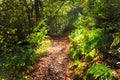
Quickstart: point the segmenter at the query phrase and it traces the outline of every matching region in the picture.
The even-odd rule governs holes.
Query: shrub
[[[28,68],[28,66],[30,66],[34,64],[36,59],[37,59],[38,54],[36,52],[36,48],[40,47],[43,48],[40,44],[44,45],[43,44],[42,41],[44,41],[46,37],[47,31],[45,27],[46,26],[43,26],[43,22],[42,22],[37,26],[35,27],[33,33],[29,34],[31,35],[25,36],[28,37],[24,40],[20,41],[16,43],[11,43],[10,46],[7,44],[11,42],[11,40],[8,40],[8,42],[5,41],[3,37],[0,41],[0,45],[2,46],[0,49],[1,52],[0,57],[0,79],[9,80],[14,78],[17,79],[24,79],[23,75],[24,76],[23,74],[22,76],[23,71],[29,74],[30,74],[30,72]],[[42,25],[43,27],[41,28]],[[11,38],[12,40],[12,37]]]

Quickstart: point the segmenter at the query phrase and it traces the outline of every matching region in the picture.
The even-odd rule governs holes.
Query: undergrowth
[[[113,14],[115,14],[120,17],[118,8],[120,8],[119,3],[117,0],[112,0],[107,3],[105,2],[108,0],[88,0],[83,3],[84,5],[80,6],[83,8],[83,12],[81,15],[80,13],[78,19],[74,24],[74,25],[76,28],[76,30],[71,33],[69,37],[72,42],[71,46],[69,50],[69,54],[73,59],[73,64],[75,74],[82,78],[84,80],[114,80],[114,78],[113,74],[115,73],[113,69],[112,70],[111,65],[109,65],[105,62],[103,58],[107,58],[104,56],[109,55],[114,55],[118,58],[120,58],[120,50],[119,52],[120,46],[120,21],[119,23],[120,18],[113,16],[110,15]],[[116,9],[118,11],[114,11],[116,12],[111,13],[111,11]],[[115,60],[114,58],[113,60]]]
[[[31,77],[29,76],[32,70],[33,70],[33,66],[32,66],[36,61],[39,54],[43,53],[49,48],[50,42],[47,38],[46,34],[47,34],[46,26],[44,22],[45,21],[42,21],[38,24],[40,25],[35,26],[35,27],[32,33],[26,36],[26,39],[13,44],[10,46],[6,45],[9,44],[3,40],[0,40],[0,44],[2,47],[0,49],[1,52],[0,57],[1,57],[0,60],[0,80],[31,80]],[[9,41],[10,43],[10,40]],[[44,46],[45,45],[47,46]]]

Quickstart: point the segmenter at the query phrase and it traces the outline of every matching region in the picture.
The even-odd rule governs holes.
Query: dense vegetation
[[[40,53],[44,53],[48,48],[50,44],[49,37],[50,36],[56,36],[58,37],[62,35],[66,34],[66,32],[70,32],[69,39],[70,37],[71,43],[72,41],[71,46],[69,50],[69,54],[73,59],[73,63],[72,65],[74,69],[74,74],[78,76],[79,80],[81,78],[84,80],[112,80],[117,79],[120,77],[118,76],[114,76],[115,72],[119,67],[120,63],[119,64],[120,56],[120,1],[118,0],[0,0],[0,79],[7,80],[13,80],[11,79],[20,80],[24,80],[26,76],[24,75],[26,74],[30,74],[32,66],[35,62],[37,58]]]
[[[14,78],[18,79],[22,79],[23,77],[23,70],[29,73],[31,72],[27,69],[32,66],[29,65],[35,64],[34,63],[35,61],[38,53],[42,53],[41,50],[44,51],[43,49],[44,47],[42,43],[45,43],[46,46],[49,43],[46,44],[45,41],[44,41],[46,37],[47,32],[46,25],[44,22],[44,18],[43,20],[42,17],[39,11],[39,8],[42,9],[42,7],[39,3],[39,7],[33,9],[33,7],[37,5],[38,2],[37,2],[34,4],[33,5],[34,1],[24,0],[11,0],[13,1],[7,0],[2,0],[0,6],[0,53],[0,79],[11,80],[9,79],[13,80]],[[48,41],[46,40],[48,43],[50,41]],[[42,50],[41,48],[42,46]],[[38,1],[40,2],[39,0]]]
[[[73,24],[76,26],[76,30],[75,31],[71,33],[70,38],[73,42],[69,51],[69,53],[72,57],[74,59],[73,66],[76,66],[75,73],[84,79],[93,80],[113,80],[113,73],[114,71],[110,69],[116,69],[115,65],[116,66],[117,60],[116,60],[117,58],[119,62],[120,46],[120,7],[119,3],[120,4],[118,0],[87,0],[89,1],[84,1],[82,6],[81,4],[81,6],[83,9],[83,14],[79,14],[78,20]],[[109,56],[113,57],[114,56],[114,58],[112,58],[110,62],[108,62],[106,58],[109,58]],[[111,66],[114,65],[114,68]],[[115,60],[116,62],[114,62]]]

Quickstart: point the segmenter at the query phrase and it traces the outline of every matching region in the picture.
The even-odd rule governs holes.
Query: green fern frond
[[[89,68],[88,73],[89,74],[91,74],[95,79],[102,80],[112,80],[113,76],[112,78],[113,71],[105,65],[101,64],[94,64]]]

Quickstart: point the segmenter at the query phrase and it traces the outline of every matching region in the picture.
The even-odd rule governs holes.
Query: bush
[[[37,58],[38,54],[36,51],[36,48],[40,48],[39,47],[43,48],[40,44],[44,45],[43,44],[42,42],[45,40],[47,32],[47,31],[45,27],[46,26],[43,26],[43,22],[42,22],[37,26],[35,27],[32,33],[25,37],[27,38],[24,40],[19,41],[15,43],[16,42],[12,41],[13,39],[15,37],[9,37],[12,39],[8,40],[7,41],[9,42],[6,42],[6,40],[4,40],[4,37],[0,37],[1,38],[3,39],[0,40],[0,44],[2,47],[0,49],[1,52],[0,57],[0,79],[10,80],[14,78],[17,79],[24,79],[23,70],[25,74],[26,73],[30,74],[30,72],[28,68],[28,66],[30,66],[34,64]],[[10,43],[11,41],[14,43]],[[0,36],[4,36],[2,35],[0,35]],[[43,27],[41,27],[42,25]]]
[[[26,69],[24,68],[28,68],[26,67],[34,63],[36,56],[36,55],[32,49],[32,48],[25,46],[27,47],[22,47],[18,45],[14,45],[11,49],[11,51],[7,51],[6,53],[2,53],[0,60],[1,67],[1,71],[0,72],[3,72],[1,73],[0,73],[0,77],[5,77],[2,79],[7,78],[7,80],[10,79],[11,76],[18,77],[21,73],[22,75],[22,72]]]

